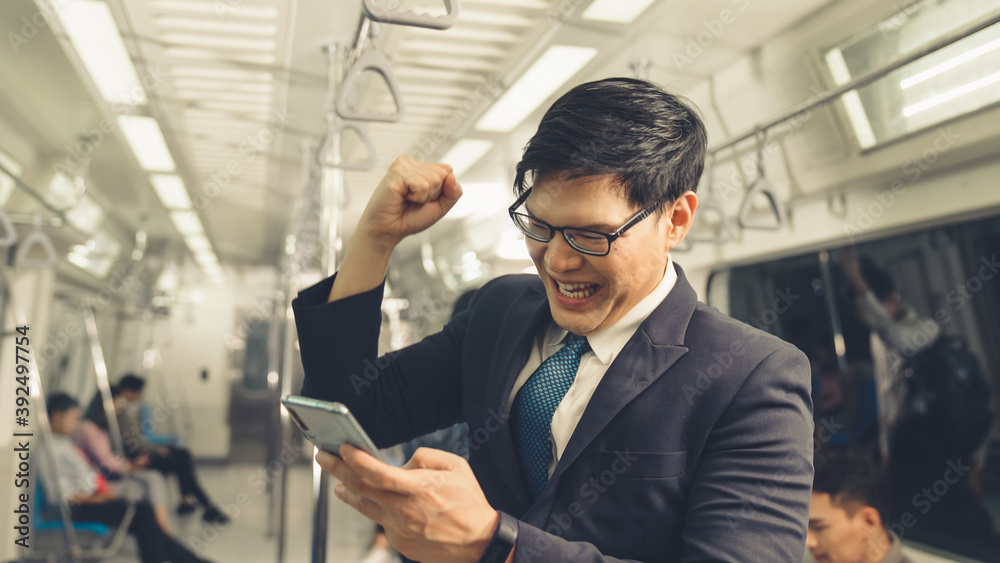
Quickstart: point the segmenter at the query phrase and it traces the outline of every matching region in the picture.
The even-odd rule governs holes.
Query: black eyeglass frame
[[[610,253],[612,243],[629,229],[640,222],[654,212],[662,203],[655,203],[640,211],[620,227],[609,233],[573,227],[555,227],[533,216],[515,211],[519,207],[525,202],[531,192],[530,187],[510,206],[508,210],[513,222],[524,235],[539,242],[549,243],[555,236],[556,231],[562,233],[564,238],[570,246],[581,253],[593,256],[605,256]],[[600,253],[582,248],[572,241],[572,237],[565,237],[565,230],[576,231],[601,236],[607,239],[608,243],[606,252]],[[540,223],[548,228],[550,234],[548,238],[540,238],[532,233],[526,232],[522,227],[516,216],[524,217],[531,221]]]

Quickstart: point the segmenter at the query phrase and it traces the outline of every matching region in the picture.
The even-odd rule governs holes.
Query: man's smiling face
[[[526,238],[527,249],[545,286],[552,315],[557,324],[568,331],[584,336],[598,332],[612,325],[654,289],[661,280],[668,262],[668,252],[672,246],[668,234],[671,228],[670,212],[652,214],[633,226],[612,243],[610,251],[606,256],[594,256],[581,253],[570,246],[559,232],[547,244]],[[582,228],[611,234],[641,210],[628,200],[616,177],[611,175],[565,178],[557,173],[547,173],[538,177],[525,203],[528,214],[553,226]]]

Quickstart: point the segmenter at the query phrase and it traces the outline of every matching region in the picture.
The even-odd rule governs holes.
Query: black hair
[[[46,398],[47,411],[49,418],[54,414],[63,412],[79,407],[78,401],[66,393],[58,392],[50,395]]]
[[[887,506],[884,496],[884,477],[879,469],[870,458],[852,450],[831,448],[817,452],[814,460],[815,468],[813,487],[813,493],[826,493],[830,495],[832,503],[842,506],[847,503],[854,502],[869,506],[877,510],[881,519],[885,522]]]
[[[132,373],[127,373],[119,380],[118,384],[124,390],[140,392],[143,390],[145,383],[144,379]]]
[[[896,291],[895,284],[891,276],[887,271],[880,267],[870,257],[860,257],[859,263],[861,274],[867,284],[878,300],[883,301]]]
[[[97,390],[89,404],[83,416],[84,420],[89,420],[102,429],[109,430],[109,425],[104,408],[103,397],[99,389]],[[112,398],[116,398],[122,393],[123,389],[121,385],[115,384],[110,387],[111,394]]]
[[[534,136],[530,139],[517,166],[514,187],[517,196],[522,195],[541,174],[556,172],[571,178],[608,174],[618,176],[619,185],[632,203],[641,208],[657,203],[664,205],[676,200],[687,191],[695,191],[704,167],[707,142],[706,130],[693,105],[647,81],[629,78],[610,78],[579,85],[560,97],[545,113]]]

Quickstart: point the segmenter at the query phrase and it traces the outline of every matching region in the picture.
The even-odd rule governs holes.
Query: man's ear
[[[690,230],[693,224],[695,213],[698,206],[698,198],[694,191],[687,191],[665,209],[663,213],[666,215],[667,233],[667,246],[668,250],[672,249],[678,245],[683,240]]]
[[[873,530],[880,530],[882,527],[882,520],[878,512],[874,507],[866,506],[861,508],[855,516],[855,518],[859,518],[866,528]]]

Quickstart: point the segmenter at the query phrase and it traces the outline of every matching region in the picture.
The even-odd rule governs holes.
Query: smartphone
[[[288,411],[292,419],[309,440],[320,449],[339,457],[339,447],[346,442],[365,451],[380,460],[384,461],[376,447],[346,406],[338,402],[330,402],[294,395],[286,395],[281,398],[281,402]]]

